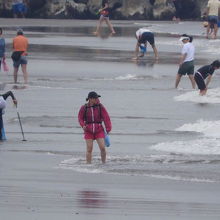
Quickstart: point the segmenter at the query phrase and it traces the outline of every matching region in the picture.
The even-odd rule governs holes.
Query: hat
[[[203,23],[203,27],[207,27],[208,26],[208,22],[206,21],[204,22]]]
[[[94,91],[90,92],[89,93],[87,98],[86,99],[87,102],[90,98],[96,98],[94,99],[101,97],[100,95],[99,95]]]
[[[189,36],[185,34],[184,34],[180,37],[179,41],[188,40],[190,40],[190,36]]]
[[[144,27],[139,29],[136,31],[136,37],[138,38],[145,32],[152,32],[150,30]]]
[[[22,35],[23,33],[23,29],[19,28],[17,31],[18,36],[19,34]]]

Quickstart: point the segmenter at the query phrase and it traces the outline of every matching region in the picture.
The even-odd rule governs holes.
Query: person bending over
[[[199,90],[200,90],[200,95],[202,96],[206,94],[207,92],[207,88],[210,82],[212,77],[215,70],[220,68],[220,61],[218,60],[213,61],[210,65],[206,65],[198,69],[195,73],[194,78]],[[206,79],[206,83],[205,81]]]

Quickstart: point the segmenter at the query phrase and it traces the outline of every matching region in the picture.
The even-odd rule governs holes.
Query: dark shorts
[[[143,43],[145,44],[147,41],[153,46],[155,44],[154,35],[152,32],[144,32],[141,37],[139,41],[138,41],[140,44]]]
[[[189,75],[193,75],[194,73],[194,61],[188,61],[186,62],[185,62],[179,67],[178,74],[183,75],[187,75],[185,74]]]
[[[195,81],[198,87],[198,89],[203,90],[207,89],[206,88],[205,82],[203,78],[200,74],[196,72],[194,76]]]
[[[13,12],[14,14],[25,13],[26,9],[25,5],[23,3],[19,3],[17,4],[16,4],[12,6]]]
[[[218,16],[217,16],[212,15],[208,16],[208,22],[212,24],[218,24]]]
[[[19,60],[17,61],[13,61],[13,65],[16,69],[17,68],[21,65],[23,64],[27,64],[27,56],[21,56]]]

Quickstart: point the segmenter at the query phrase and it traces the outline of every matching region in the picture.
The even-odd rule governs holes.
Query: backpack
[[[90,108],[98,106],[99,110],[99,115],[101,120],[102,119],[101,106],[101,104],[97,104],[92,106],[88,106],[88,104],[85,104],[84,118],[83,116],[85,123],[86,121],[86,124],[94,123],[92,122],[88,122],[87,117],[87,112],[88,108]],[[101,125],[102,121],[99,122],[94,122],[95,123],[100,123]]]

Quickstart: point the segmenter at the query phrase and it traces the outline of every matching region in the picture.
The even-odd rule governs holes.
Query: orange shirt
[[[16,36],[13,40],[13,47],[14,51],[24,51],[25,56],[27,53],[26,54],[28,46],[28,39],[22,35],[20,35]]]

